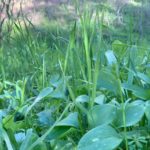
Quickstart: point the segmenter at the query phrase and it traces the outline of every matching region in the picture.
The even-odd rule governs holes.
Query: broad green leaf
[[[68,126],[78,128],[78,113],[76,112],[72,113],[71,113],[65,118],[59,122],[58,122],[56,126]]]
[[[148,57],[148,53],[147,52],[148,48],[144,49],[146,48],[142,47],[144,48],[140,47],[136,46],[138,45],[133,45],[130,49],[129,47],[130,61],[132,63],[133,67],[139,66],[144,63],[145,59],[144,61],[145,57],[147,59],[146,57]]]
[[[132,105],[140,105],[144,106],[145,105],[145,101],[141,100],[134,100],[132,103]]]
[[[128,103],[125,107],[125,113],[126,123],[126,127],[132,126],[138,123],[142,118],[144,114],[144,105],[140,105],[133,103]],[[116,118],[114,121],[115,126],[120,127],[124,127],[123,116],[123,110],[121,105],[120,107],[117,111]]]
[[[84,103],[89,101],[89,96],[85,95],[81,95],[76,98],[76,102]]]
[[[100,89],[105,89],[115,93],[117,95],[119,94],[119,90],[117,89],[119,89],[119,85],[117,80],[115,76],[107,69],[104,69],[100,70],[100,71],[98,79],[97,88]]]
[[[130,62],[132,65],[132,69],[134,69],[138,62],[138,53],[138,49],[136,45],[133,45],[132,47],[127,50],[129,50],[129,54]],[[136,55],[137,57],[135,57]]]
[[[124,55],[126,52],[128,46],[120,41],[119,40],[115,40],[112,44],[112,48],[115,53],[119,58],[124,56]]]
[[[26,136],[22,144],[21,145],[19,150],[27,150],[30,146],[33,142],[34,144],[34,141],[36,141],[38,137],[35,133],[33,133],[32,129],[28,129],[27,132]],[[42,140],[33,150],[47,150],[46,146],[43,142]]]
[[[104,104],[102,105],[97,105],[92,108],[89,112],[88,119],[90,127],[92,127],[92,128],[97,126],[99,125],[108,124],[112,122],[115,118],[116,112],[116,107],[112,105],[108,104]]]
[[[133,84],[134,78],[134,72],[131,68],[131,67],[130,65],[130,69],[126,69],[128,70],[128,76],[127,83],[131,85]]]
[[[24,141],[26,136],[25,137],[25,132],[21,132],[17,133],[14,135],[17,142],[18,143],[20,143]]]
[[[43,89],[34,101],[31,105],[27,108],[25,116],[27,115],[32,108],[33,106],[34,108],[34,105],[47,96],[51,93],[52,93],[53,89],[53,88],[48,87],[44,89]]]
[[[66,86],[63,84],[60,85],[52,92],[50,96],[53,98],[60,99],[64,99],[65,101],[66,97]]]
[[[52,116],[52,111],[50,110],[45,110],[37,114],[38,118],[38,122],[39,121],[41,125],[46,126],[51,126],[54,122],[54,118]]]
[[[55,147],[54,145],[53,150],[75,150],[75,148],[74,148],[72,143],[70,141],[66,140],[57,140],[55,143]]]
[[[37,97],[34,103],[36,103],[42,99],[50,94],[53,90],[54,89],[50,87],[46,87],[48,88],[43,89]]]
[[[101,105],[104,104],[105,100],[105,95],[100,95],[96,97],[94,101],[96,101],[94,102]]]
[[[111,127],[107,125],[101,125],[103,126],[99,126],[95,128],[94,128],[88,132],[83,136],[79,142],[78,146],[78,150],[94,150],[92,149],[99,150],[112,150],[118,147],[122,141],[122,137]]]
[[[80,109],[83,114],[88,114],[88,112],[87,108],[83,107],[85,106],[83,105],[82,104],[77,102],[76,105],[76,107]]]
[[[27,127],[24,121],[20,121],[14,122],[14,115],[8,115],[2,120],[3,124],[3,127],[4,125],[5,129],[10,129],[15,132],[20,129],[25,128]]]
[[[150,84],[150,79],[147,75],[143,73],[137,72],[136,76],[137,76],[146,83],[149,84]]]
[[[9,81],[8,81],[3,82],[7,85],[12,86],[16,87],[15,86],[15,84]]]
[[[53,75],[50,80],[50,84],[55,87],[58,87],[61,83],[62,85],[63,81],[58,74],[54,75]]]
[[[54,139],[58,139],[60,137],[64,134],[68,132],[67,131],[71,128],[68,126],[56,126],[48,135],[46,138],[47,141],[50,141]]]
[[[55,90],[51,93],[50,97],[53,98],[66,100],[66,99],[68,95],[67,87],[66,86],[66,82],[71,78],[68,76],[66,76],[65,79],[61,78],[59,80],[59,76],[56,75],[56,77],[53,77],[51,81],[52,86],[56,87],[55,88]]]
[[[105,52],[105,55],[107,59],[109,65],[112,65],[117,63],[117,60],[112,50],[109,50]]]
[[[144,100],[150,99],[150,89],[146,89],[138,86],[136,85],[131,85],[127,83],[123,83],[122,86],[123,88],[127,90],[132,91],[135,96]]]
[[[4,100],[5,99],[5,95],[3,94],[4,95],[0,95],[0,100]]]

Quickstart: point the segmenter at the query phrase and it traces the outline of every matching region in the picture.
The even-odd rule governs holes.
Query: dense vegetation
[[[75,8],[76,16],[62,28],[62,25],[51,25],[46,24],[46,27],[34,26],[30,20],[23,16],[19,19],[8,16],[7,20],[3,25],[1,19],[1,28],[0,32],[2,36],[0,44],[0,143],[0,150],[74,150],[91,150],[95,148],[95,150],[149,150],[150,148],[150,52],[149,41],[150,37],[148,28],[147,15],[149,3],[145,1],[135,1],[124,5],[116,10],[115,5],[104,2],[98,3],[94,2],[83,6],[81,3],[76,1],[78,3],[71,3]],[[140,15],[137,16],[138,10]]]

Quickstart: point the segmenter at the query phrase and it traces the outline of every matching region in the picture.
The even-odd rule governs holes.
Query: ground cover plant
[[[59,26],[50,25],[50,28],[37,27],[25,17],[15,19],[11,18],[11,32],[1,41],[0,54],[1,70],[0,79],[0,150],[84,150],[90,150],[94,149],[103,150],[150,150],[150,144],[150,63],[149,36],[146,32],[147,28],[140,25],[145,21],[145,10],[149,2],[134,1],[131,3],[125,3],[121,7],[108,2],[89,1],[85,3],[80,1],[75,1],[72,3],[76,15],[72,21],[66,25],[66,29]],[[137,9],[140,8],[141,18],[134,16]],[[141,23],[136,27],[138,21]]]

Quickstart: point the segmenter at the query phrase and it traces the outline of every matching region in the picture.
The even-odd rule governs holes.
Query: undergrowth
[[[86,9],[82,13],[77,9],[77,19],[68,27],[69,31],[60,30],[60,28],[50,31],[42,32],[42,29],[38,29],[33,26],[28,26],[24,21],[24,26],[19,22],[14,23],[13,29],[9,43],[5,38],[0,49],[1,74],[0,83],[0,150],[29,150],[33,149],[40,150],[68,150],[72,149],[87,150],[95,149],[102,150],[129,150],[148,150],[150,146],[150,105],[149,101],[150,97],[150,62],[149,55],[150,51],[146,39],[137,40],[133,38],[132,30],[132,18],[130,19],[125,39],[113,37],[113,32],[119,32],[121,28],[116,29],[108,27],[105,20],[105,13],[112,9],[99,5],[95,11]]]

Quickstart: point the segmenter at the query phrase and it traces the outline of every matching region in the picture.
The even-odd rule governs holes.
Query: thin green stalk
[[[1,65],[1,69],[3,81],[6,81],[6,76],[5,72],[4,67],[5,66]]]
[[[70,86],[69,85],[69,84],[65,79],[65,72],[63,70],[62,64],[60,60],[59,59],[60,68],[62,72],[63,76],[63,77],[66,83],[66,85],[67,87],[72,100],[73,100],[74,103],[75,101],[75,96]]]
[[[89,42],[88,35],[87,31],[88,33],[87,29],[87,25],[86,22],[87,24],[86,20],[89,19],[85,17],[87,16],[83,16],[82,18],[81,16],[81,21],[83,29],[83,41],[84,39],[83,43],[84,41],[85,54],[87,67],[88,81],[90,86],[91,80],[92,82],[91,68],[91,64],[90,51]]]
[[[96,96],[96,91],[97,83],[99,72],[100,61],[100,57],[101,51],[100,52],[102,37],[102,27],[103,23],[104,13],[102,13],[101,21],[100,26],[100,37],[99,41],[100,45],[99,43],[99,50],[98,48],[97,53],[96,57],[97,55],[96,62],[94,72],[93,83],[92,98],[90,102],[90,107],[92,108],[94,104],[94,100]]]
[[[83,35],[83,39],[84,49],[86,64],[87,68],[87,72],[88,86],[88,94],[90,97],[91,99],[91,91],[92,75],[92,65],[91,60],[92,58],[90,56],[90,41],[88,35],[88,27],[90,26],[90,22],[91,18],[89,17],[89,13],[86,11],[80,19],[81,21]],[[89,102],[89,106],[90,108],[90,104]]]
[[[25,95],[25,89],[27,81],[27,78],[25,78],[23,83],[23,87],[21,91],[21,105],[25,104],[24,103]]]
[[[63,117],[68,110],[69,106],[70,108],[71,103],[69,103],[64,110],[60,116],[52,126],[40,137],[33,143],[32,144],[28,149],[29,150],[31,150],[45,139],[54,128],[57,124]]]
[[[88,42],[89,44],[87,32],[85,28],[84,29],[84,40],[85,50],[86,56],[87,68],[88,76],[88,80],[89,84],[90,84],[92,80],[91,69],[91,62],[89,50],[89,47]]]
[[[127,134],[126,121],[126,117],[125,110],[124,101],[122,93],[121,82],[119,78],[119,76],[117,72],[117,66],[115,66],[116,68],[117,78],[119,86],[119,90],[118,88],[119,92],[119,94],[121,99],[122,107],[122,114],[123,120],[124,130],[125,138],[125,142],[126,150],[128,150],[128,145]]]
[[[76,106],[80,109],[82,110],[87,114],[86,108],[85,110],[84,108],[81,104],[77,104],[75,100],[75,96],[68,82],[66,80],[65,83],[66,81],[66,85],[69,92],[69,94],[75,106]],[[61,72],[62,70],[63,77],[65,81],[65,79],[65,72],[63,70],[61,61],[59,61]],[[81,133],[84,134],[84,129],[81,123],[81,121],[79,118],[80,122],[79,120],[79,124],[81,131]]]
[[[45,53],[43,56],[43,63],[42,72],[42,76],[43,80],[42,78],[43,82],[43,89],[45,86],[45,81],[46,75],[46,71],[45,58]]]
[[[68,45],[67,50],[65,59],[64,66],[64,73],[66,73],[67,67],[69,57],[70,49]]]
[[[77,58],[77,60],[79,64],[80,69],[84,80],[87,81],[87,80],[84,69],[83,68],[80,57],[79,58],[79,54],[78,50],[75,50]]]

